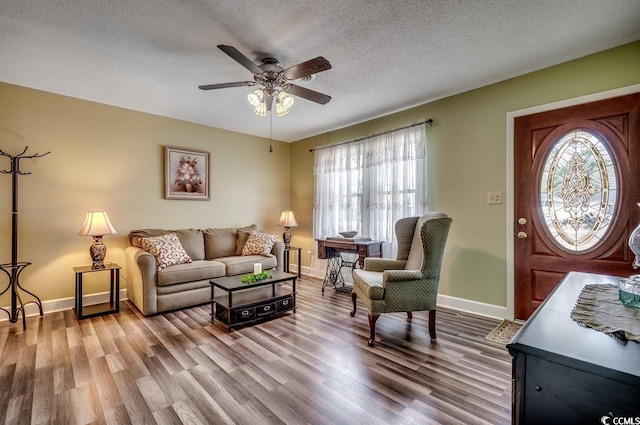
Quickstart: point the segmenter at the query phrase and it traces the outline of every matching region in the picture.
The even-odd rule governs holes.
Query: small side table
[[[120,271],[121,267],[115,263],[106,263],[104,268],[94,269],[90,266],[74,267],[76,287],[75,298],[75,311],[78,319],[82,319],[107,314],[120,312]],[[83,292],[82,288],[83,282],[83,275],[86,273],[101,272],[104,271],[110,271],[110,301],[105,303],[83,306],[82,302],[83,296]]]
[[[285,247],[284,252],[284,271],[290,274],[290,251],[297,251],[298,272],[297,273],[298,278],[301,278],[301,247],[296,247],[290,246],[289,248]]]

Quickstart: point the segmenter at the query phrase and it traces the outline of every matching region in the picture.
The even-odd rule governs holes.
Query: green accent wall
[[[440,290],[441,294],[498,306],[506,306],[507,262],[506,208],[507,172],[507,113],[527,108],[632,85],[640,84],[640,42],[636,42],[464,93],[431,102],[383,117],[295,142],[291,147],[291,207],[300,226],[294,229],[292,243],[303,248],[303,253],[315,249],[312,232],[313,184],[313,155],[308,149],[318,146],[350,140],[429,118],[434,120],[433,126],[427,130],[428,142],[429,207],[431,211],[442,211],[454,218],[444,259]],[[486,198],[488,191],[502,191],[503,204],[487,205]],[[303,265],[309,265],[309,255],[303,255]]]

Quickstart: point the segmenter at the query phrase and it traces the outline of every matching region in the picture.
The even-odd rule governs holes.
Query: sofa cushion
[[[170,231],[161,229],[142,229],[138,230],[132,230],[129,234],[129,241],[131,245],[140,248],[142,248],[141,238],[148,237],[152,237],[164,235],[171,233]]]
[[[248,256],[236,256],[220,258],[216,260],[225,265],[226,269],[226,274],[229,276],[248,273],[253,273],[253,265],[256,263],[260,263],[263,270],[271,269],[277,267],[277,259],[273,256],[268,257],[257,255],[250,255]]]
[[[140,239],[143,249],[153,255],[157,261],[157,270],[160,271],[165,268],[173,265],[193,262],[185,251],[175,233],[171,233],[169,234],[153,237],[146,237]]]
[[[248,238],[246,243],[242,251],[242,256],[252,255],[256,255],[269,256],[273,247],[273,246],[277,239],[277,236],[268,234],[262,231],[252,231]]]
[[[236,255],[242,255],[242,251],[247,240],[252,231],[257,230],[257,226],[253,223],[252,225],[238,228],[237,239],[237,244]]]
[[[231,256],[235,255],[237,247],[237,228],[208,228],[203,231],[204,237],[205,259],[209,260],[221,257]]]
[[[165,268],[158,272],[158,286],[164,286],[209,279],[225,275],[225,265],[217,261],[198,260],[187,264],[180,264]]]
[[[181,229],[175,231],[184,249],[192,260],[205,260],[204,236],[202,231],[197,229]]]
[[[201,230],[195,229],[183,229],[172,231],[173,230],[157,229],[140,229],[138,230],[132,230],[129,234],[129,240],[131,245],[136,247],[143,248],[140,239],[146,237],[155,237],[173,233],[177,234],[178,238],[184,249],[192,260],[201,260],[205,258],[204,251],[204,238]]]

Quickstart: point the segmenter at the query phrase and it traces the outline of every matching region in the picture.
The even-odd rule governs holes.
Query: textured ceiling
[[[249,86],[202,92],[197,85],[252,80],[252,74],[216,47],[219,43],[233,46],[257,62],[266,56],[276,57],[285,68],[320,55],[328,59],[334,67],[299,85],[333,96],[324,107],[298,97],[288,117],[273,117],[273,138],[290,142],[496,82],[640,39],[640,0],[417,0],[403,1],[373,0],[226,1],[184,0],[0,0],[0,81],[250,134],[269,137],[269,118],[256,117],[247,101]]]

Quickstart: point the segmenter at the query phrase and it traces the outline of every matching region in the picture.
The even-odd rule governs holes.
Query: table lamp
[[[277,225],[285,227],[285,230],[283,234],[283,240],[285,244],[285,248],[289,248],[291,239],[290,227],[298,226],[292,211],[283,211],[281,215]]]
[[[103,262],[107,251],[106,246],[102,243],[102,238],[104,235],[117,233],[111,224],[105,211],[88,211],[86,217],[85,222],[79,233],[82,236],[93,236],[93,241],[89,251],[93,262],[92,267],[94,269],[100,269],[105,267]]]

